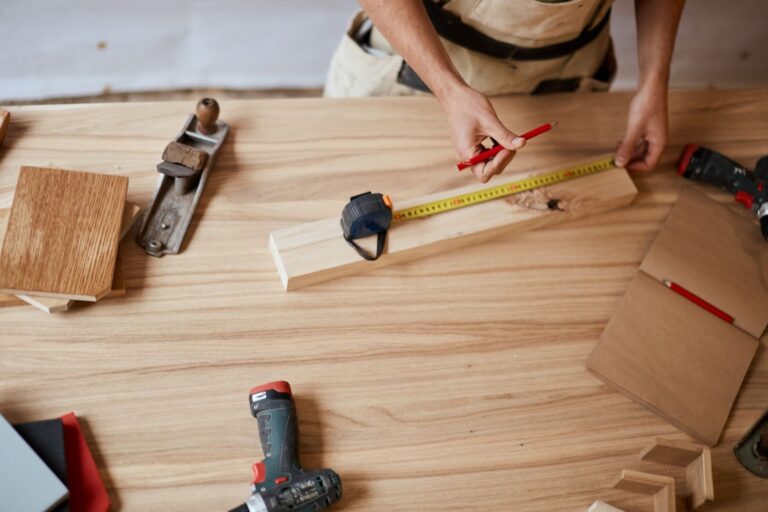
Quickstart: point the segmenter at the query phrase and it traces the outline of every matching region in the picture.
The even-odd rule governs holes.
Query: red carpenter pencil
[[[662,280],[663,283],[672,290],[679,294],[728,323],[733,323],[734,319],[733,317],[701,298],[679,285],[668,280]]]
[[[497,145],[476,155],[469,160],[468,161],[460,162],[456,165],[459,171],[490,159],[504,149],[502,145]],[[546,123],[520,135],[524,139],[529,140],[539,135],[548,131],[557,126],[557,122],[552,122],[550,123]]]

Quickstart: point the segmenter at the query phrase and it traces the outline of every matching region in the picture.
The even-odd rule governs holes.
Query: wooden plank
[[[128,181],[126,177],[25,166],[20,171],[13,203],[0,258],[0,292],[91,301],[95,301],[107,294],[111,285]]]
[[[0,308],[14,306],[21,306],[26,304],[26,303],[14,295],[6,294],[0,294]]]
[[[25,302],[11,294],[0,294],[0,307],[16,306],[25,304]],[[10,214],[10,209],[0,209],[0,246],[4,238],[9,212]]]
[[[584,372],[584,363],[638,268],[684,182],[673,170],[678,151],[689,141],[712,147],[749,166],[768,150],[768,91],[670,91],[670,143],[656,172],[631,174],[640,192],[631,207],[477,245],[292,293],[282,292],[266,242],[271,231],[337,215],[345,201],[339,190],[381,190],[399,197],[418,197],[472,181],[456,171],[445,118],[434,99],[221,101],[222,115],[236,130],[226,145],[192,226],[195,231],[183,255],[151,259],[133,243],[122,243],[129,300],[103,300],[95,307],[74,308],[64,317],[45,318],[28,307],[0,309],[0,397],[3,413],[12,422],[32,421],[74,410],[88,420],[85,432],[114,503],[122,511],[229,510],[250,495],[250,465],[261,457],[255,421],[247,410],[248,389],[269,380],[288,379],[296,396],[303,466],[335,468],[344,480],[344,499],[328,512],[405,512],[461,509],[465,512],[584,512],[596,498],[630,512],[652,511],[650,497],[608,488],[620,470],[650,467],[636,456],[653,438],[674,436],[677,429]],[[159,155],[194,106],[188,102],[12,107],[10,111],[25,133],[0,150],[0,207],[10,207],[18,169],[23,164],[60,166],[129,176],[129,198],[143,205],[152,197]],[[518,154],[507,173],[535,165],[542,168],[604,152],[624,133],[630,92],[573,95],[511,96],[492,100],[499,115],[512,128],[538,125],[542,119],[558,119],[560,130],[533,140]],[[698,510],[710,512],[754,512],[766,509],[768,485],[741,467],[731,448],[768,405],[768,349],[758,352],[713,457],[718,498]],[[740,212],[731,195],[703,185],[699,188]]]
[[[123,212],[119,237],[121,241],[135,224],[138,218],[141,209],[139,205],[130,201],[126,201]]]
[[[612,487],[628,492],[650,495],[654,496],[654,506],[655,512],[675,512],[676,508],[675,493],[675,482],[673,478],[644,472],[628,470],[622,470],[621,474],[614,482]]]
[[[76,302],[74,300],[58,298],[33,296],[31,295],[18,294],[15,296],[35,308],[48,314],[68,311],[73,303]]]
[[[364,261],[343,239],[338,217],[275,231],[270,234],[269,246],[284,287],[287,291],[392,264],[425,257],[467,245],[503,234],[517,233],[629,205],[638,192],[624,169],[614,169],[501,199],[439,214],[434,216],[407,221],[393,225],[389,231],[386,251],[377,261]],[[476,183],[462,188],[395,203],[394,209],[402,209],[485,188],[489,185]],[[495,186],[519,180],[523,177],[518,174],[503,177],[494,181]],[[375,236],[357,242],[375,253]],[[546,206],[550,199],[558,199],[561,210],[551,210]],[[527,173],[532,176],[556,169]]]
[[[25,295],[22,294],[15,296],[20,300],[46,313],[67,312],[75,301],[70,299],[47,297],[42,297],[34,295]],[[110,291],[105,298],[124,296],[126,292],[125,285],[125,281],[119,249]],[[136,203],[126,202],[124,209],[120,234],[121,241],[137,220],[140,208]],[[0,215],[6,219],[10,210],[4,209],[0,211]],[[4,235],[4,225],[0,232],[0,240],[2,240]],[[8,306],[14,303],[8,300]],[[0,305],[3,301],[0,297]]]
[[[595,501],[590,507],[587,512],[624,512],[620,509],[612,506],[604,502],[600,501]]]
[[[0,109],[0,145],[3,142],[7,133],[10,122],[10,113],[4,110]]]
[[[661,438],[657,438],[641,452],[641,459],[662,464],[686,468],[686,482],[688,502],[691,508],[696,509],[706,502],[714,500],[714,489],[710,448],[703,445]]]
[[[68,311],[76,301],[67,299],[44,297],[25,295],[20,295],[15,296],[20,300],[47,314],[64,312]],[[110,292],[104,298],[122,297],[126,295],[126,290],[125,279],[119,251],[118,253]]]

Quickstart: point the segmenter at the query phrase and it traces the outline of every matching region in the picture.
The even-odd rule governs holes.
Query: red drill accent
[[[690,162],[690,160],[694,152],[699,149],[699,146],[695,144],[687,144],[684,149],[677,163],[677,173],[682,176],[685,172]]]
[[[250,390],[250,394],[258,393],[259,392],[268,390],[272,390],[276,391],[280,393],[284,393],[292,395],[292,393],[289,382],[284,381],[274,381],[255,387]]]
[[[754,197],[747,192],[743,191],[738,191],[735,196],[735,200],[740,203],[744,205],[744,207],[748,209],[752,209],[754,201]]]
[[[252,465],[253,484],[258,484],[264,482],[266,479],[266,468],[264,463],[265,462],[261,461]]]

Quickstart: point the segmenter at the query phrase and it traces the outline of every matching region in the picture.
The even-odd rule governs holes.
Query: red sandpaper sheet
[[[85,439],[82,434],[79,423],[74,413],[69,413],[61,417],[64,429],[64,438],[67,468],[67,483],[69,490],[69,508],[71,512],[107,512],[110,507],[109,497]]]

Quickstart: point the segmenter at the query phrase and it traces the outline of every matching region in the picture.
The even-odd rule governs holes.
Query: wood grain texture
[[[6,136],[10,122],[10,113],[4,110],[0,109],[0,143],[1,145]]]
[[[17,298],[41,311],[49,314],[69,311],[70,307],[77,301],[66,299],[34,296],[32,295],[16,295]],[[110,290],[104,298],[121,297],[126,295],[126,290],[125,279],[119,251],[118,254]]]
[[[385,252],[375,261],[365,261],[345,242],[339,219],[340,215],[323,220],[275,231],[270,234],[269,246],[284,288],[288,291],[389,265],[413,260],[444,252],[499,236],[518,233],[626,206],[636,197],[637,190],[624,169],[611,169],[593,175],[492,201],[431,216],[393,224],[389,230]],[[461,188],[401,201],[395,200],[395,210],[404,209],[484,189],[491,185],[476,183]],[[561,169],[537,169],[523,176],[513,174],[496,179],[492,185],[500,185]],[[376,253],[376,236],[355,241],[369,253]],[[548,201],[557,199],[561,210],[552,210],[547,207]],[[599,155],[589,161],[599,160]],[[568,165],[580,165],[580,161]]]
[[[138,218],[141,209],[138,204],[126,201],[124,206],[122,219],[121,220],[121,225],[119,233],[119,238],[121,241],[135,224]]]
[[[62,298],[43,297],[32,295],[16,295],[20,300],[46,313],[67,312],[75,301],[70,299]],[[136,203],[126,202],[124,208],[119,237],[121,241],[138,219],[140,208]],[[118,252],[111,287],[109,293],[104,297],[107,298],[121,296],[125,296],[125,283],[119,251]],[[10,210],[1,210],[7,214]]]
[[[630,207],[398,265],[285,294],[277,279],[267,242],[270,231],[337,215],[351,194],[363,190],[386,190],[395,196],[418,197],[472,183],[472,177],[457,173],[445,117],[431,99],[237,101],[222,103],[222,116],[233,129],[199,205],[184,254],[155,259],[130,241],[122,244],[128,296],[44,318],[31,308],[0,308],[0,410],[11,422],[37,420],[76,410],[118,511],[229,510],[249,496],[250,465],[261,457],[256,424],[247,407],[248,389],[271,380],[288,379],[295,393],[301,434],[300,454],[305,467],[334,467],[344,480],[343,512],[488,511],[542,512],[586,510],[596,498],[629,512],[651,512],[650,498],[609,488],[610,481],[624,468],[664,471],[638,459],[639,451],[657,436],[686,439],[677,429],[586,373],[584,365],[684,183],[674,172],[674,161],[685,143],[698,141],[750,166],[768,150],[768,91],[670,92],[670,146],[656,172],[632,176],[640,193]],[[20,165],[54,166],[129,176],[131,201],[146,205],[157,181],[157,159],[195,104],[170,103],[25,107],[11,110],[15,120],[0,161],[0,207],[9,208]],[[630,94],[589,94],[507,98],[493,103],[512,130],[557,118],[558,130],[529,142],[507,172],[566,163],[611,150],[624,133]],[[768,402],[768,350],[760,348],[719,443],[712,452],[718,500],[706,504],[708,512],[761,512],[768,497],[766,483],[741,468],[731,448],[762,414]],[[740,211],[730,195],[701,185],[701,190]]]
[[[653,496],[654,506],[655,512],[675,512],[676,508],[675,493],[675,480],[670,477],[637,471],[629,470],[623,470],[613,485],[614,488],[632,493],[644,494]]]
[[[58,169],[23,166],[20,172],[0,257],[0,292],[78,300],[95,301],[107,294],[111,285],[128,181],[125,177]]]
[[[41,311],[49,314],[54,313],[66,312],[75,301],[70,299],[55,298],[18,294],[17,297],[28,304]]]
[[[714,500],[714,489],[711,456],[710,448],[702,445],[661,438],[657,438],[642,451],[640,456],[642,460],[686,468],[686,494],[690,508],[694,509],[698,508],[706,502]]]
[[[709,313],[696,304],[666,288],[662,283],[642,272],[638,272],[603,333],[598,344],[586,362],[586,367],[596,376],[697,440],[710,446],[717,444],[746,375],[759,347],[759,342],[747,333]]]
[[[604,502],[600,501],[595,501],[588,510],[588,512],[623,512],[623,511]]]
[[[0,307],[17,306],[26,304],[26,302],[11,294],[0,294]],[[4,238],[8,217],[11,209],[0,209],[0,247]]]

